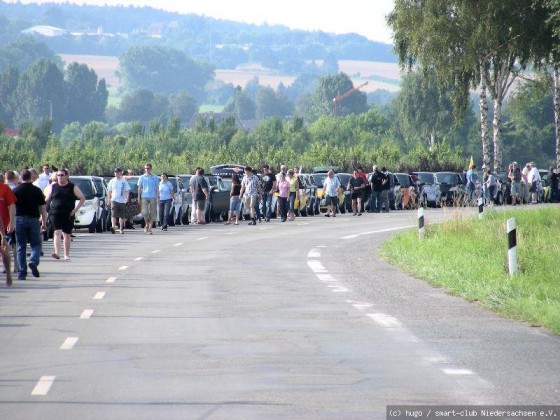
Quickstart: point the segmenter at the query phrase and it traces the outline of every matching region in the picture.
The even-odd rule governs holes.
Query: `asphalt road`
[[[539,328],[501,318],[476,305],[448,295],[378,260],[377,248],[384,238],[396,231],[416,224],[415,212],[394,212],[380,215],[299,218],[294,222],[233,226],[217,225],[178,227],[146,237],[139,229],[122,234],[78,234],[72,245],[72,261],[66,262],[42,258],[40,279],[15,280],[12,289],[0,288],[0,419],[293,419],[385,419],[386,405],[413,404],[558,404],[560,397],[560,338]],[[434,222],[443,218],[440,210],[429,210],[426,217]],[[47,242],[44,252],[49,256],[52,245]]]

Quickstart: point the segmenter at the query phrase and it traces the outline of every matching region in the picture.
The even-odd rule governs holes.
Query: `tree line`
[[[481,1],[461,0],[396,0],[394,9],[387,20],[394,33],[395,47],[401,66],[406,69],[418,69],[424,76],[425,83],[429,83],[432,76],[441,91],[448,91],[455,119],[460,121],[469,102],[471,88],[478,90],[479,129],[483,164],[492,165],[497,172],[503,169],[504,136],[504,122],[503,118],[504,104],[516,82],[528,79],[530,84],[535,77],[547,83],[550,89],[554,113],[556,167],[560,165],[560,56],[558,51],[560,28],[560,0],[512,0],[508,1],[492,0]]]

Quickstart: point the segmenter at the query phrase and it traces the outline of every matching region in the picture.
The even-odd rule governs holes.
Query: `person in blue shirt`
[[[153,223],[156,221],[157,213],[157,204],[159,197],[159,178],[152,173],[152,166],[149,162],[144,167],[146,173],[139,177],[138,186],[138,199],[141,203],[143,216],[145,221],[145,233],[151,235]]]
[[[160,177],[159,190],[159,219],[162,231],[167,231],[168,221],[171,206],[174,199],[174,194],[173,185],[168,179],[168,173],[162,173]]]
[[[476,189],[476,184],[478,180],[478,176],[475,171],[476,169],[476,165],[472,164],[467,172],[467,184],[468,202],[470,206],[472,202],[473,194]]]

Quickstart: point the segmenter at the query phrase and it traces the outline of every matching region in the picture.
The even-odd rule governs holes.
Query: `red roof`
[[[6,136],[14,138],[18,138],[20,134],[20,130],[19,129],[5,128],[4,129],[4,133]]]

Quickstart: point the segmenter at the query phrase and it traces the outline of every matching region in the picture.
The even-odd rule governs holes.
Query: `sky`
[[[392,43],[391,34],[385,23],[385,17],[393,8],[394,0],[266,0],[113,0],[19,0],[23,3],[58,3],[67,2],[81,4],[104,5],[124,5],[147,6],[182,13],[193,13],[216,18],[258,24],[281,24],[293,29],[318,30],[339,34],[353,32],[364,36],[371,40],[388,43]]]

